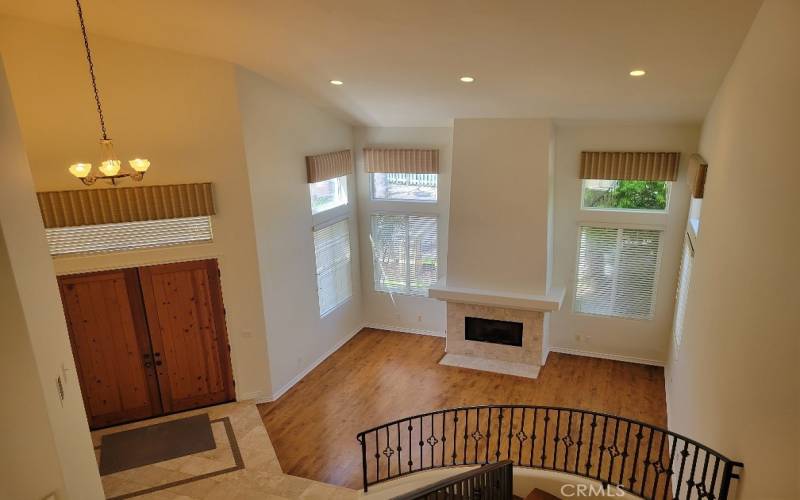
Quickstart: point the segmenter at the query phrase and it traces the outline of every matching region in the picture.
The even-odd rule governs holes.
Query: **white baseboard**
[[[392,331],[422,335],[440,337],[444,337],[446,336],[445,332],[423,329],[418,329],[399,326],[388,325],[380,324],[366,324],[364,328],[369,328]]]
[[[361,325],[338,342],[310,365],[290,380],[290,381],[273,393],[271,399],[261,401],[257,401],[260,403],[276,401],[304,377],[331,355],[340,348],[353,337],[362,330],[365,326]]]
[[[665,362],[664,361],[620,355],[581,350],[575,349],[552,346],[548,348],[548,352],[554,352],[573,355],[599,358],[632,363],[663,367],[665,367]]]

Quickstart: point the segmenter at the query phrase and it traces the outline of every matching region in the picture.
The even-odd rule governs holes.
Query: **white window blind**
[[[579,233],[579,247],[576,290],[574,307],[576,312],[639,319],[651,319],[654,312],[657,276],[660,262],[660,240],[662,232],[658,230],[606,227],[581,226]]]
[[[320,315],[323,316],[345,302],[352,296],[350,240],[348,219],[317,229],[313,232],[316,261],[316,270]]]
[[[677,354],[682,341],[684,321],[690,281],[691,277],[693,261],[693,250],[688,235],[685,238],[681,264],[679,274],[679,278],[678,287],[676,293],[676,299],[675,314],[673,328],[673,336]]]
[[[46,235],[51,255],[69,255],[132,250],[207,241],[212,241],[211,216],[194,217],[93,225],[50,228],[46,229]]]
[[[372,219],[372,231],[374,282],[376,291],[414,295],[426,295],[427,289],[438,280],[438,217],[395,214],[373,214]]]

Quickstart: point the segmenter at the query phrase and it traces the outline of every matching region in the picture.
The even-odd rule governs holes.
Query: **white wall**
[[[699,134],[699,124],[663,124],[643,122],[559,121],[557,125],[555,191],[555,217],[553,286],[563,286],[566,290],[565,300],[560,311],[552,313],[550,327],[550,347],[555,350],[564,349],[649,363],[663,363],[666,359],[673,313],[676,282],[689,201],[689,190],[685,180],[687,160],[696,151]],[[600,222],[656,226],[664,229],[662,258],[657,288],[655,316],[652,320],[637,320],[584,315],[573,312],[578,235],[578,227],[581,222]],[[581,210],[581,182],[579,178],[580,154],[583,150],[650,151],[681,151],[681,166],[677,182],[672,183],[667,214],[637,214],[617,212]]]
[[[312,227],[330,214],[318,214],[312,217],[304,156],[353,148],[353,136],[351,126],[258,75],[238,68],[236,78],[253,203],[255,230],[267,328],[273,396],[280,395],[320,359],[345,341],[362,326],[358,241],[358,226],[355,217],[357,203],[353,176],[348,176],[349,203],[345,209],[336,211],[335,216],[348,216],[350,221],[353,298],[323,318],[319,315]]]
[[[446,276],[448,267],[447,257],[448,249],[448,224],[450,201],[450,184],[452,157],[452,129],[448,127],[371,127],[355,129],[356,173],[359,202],[359,224],[361,228],[360,246],[362,258],[361,267],[365,323],[372,326],[403,331],[413,331],[444,336],[446,321],[445,303],[430,298],[378,292],[374,291],[373,254],[369,238],[371,225],[370,216],[376,212],[395,212],[434,215],[438,217],[439,243],[439,278]],[[363,148],[368,146],[436,148],[440,150],[440,171],[438,181],[438,203],[376,201],[371,199],[369,175],[364,171]]]
[[[548,294],[548,236],[550,177],[550,149],[552,142],[552,121],[545,119],[457,119],[454,123],[454,164],[451,196],[448,286],[530,294]]]
[[[0,189],[0,224],[2,231],[0,246],[0,301],[2,305],[2,333],[0,337],[0,381],[3,397],[0,424],[3,430],[3,445],[0,457],[0,495],[4,498],[42,498],[46,493],[55,492],[62,498],[89,500],[104,498],[92,445],[52,264],[44,236],[44,230],[34,192],[34,187],[4,69],[0,57],[0,166],[4,174]],[[56,382],[59,377],[63,381],[64,399],[59,397]]]
[[[701,223],[689,293],[681,352],[668,366],[668,418],[670,427],[745,463],[738,499],[800,499],[800,329],[800,262],[798,258],[798,188],[800,181],[797,148],[800,126],[800,3],[793,0],[767,0],[763,5],[704,122],[700,151],[709,163]]]
[[[270,396],[271,390],[266,350],[266,338],[247,169],[244,154],[233,66],[224,62],[92,36],[92,46],[106,120],[120,159],[145,156],[153,163],[144,181],[147,185],[212,181],[218,214],[213,217],[214,243],[82,257],[54,259],[59,274],[205,258],[219,258],[237,396],[241,399]],[[96,162],[99,156],[99,128],[79,32],[10,18],[0,18],[0,48],[3,54],[37,191],[83,189],[82,184],[68,174],[66,166],[80,159]]]

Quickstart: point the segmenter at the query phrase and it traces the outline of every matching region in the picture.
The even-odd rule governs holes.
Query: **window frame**
[[[657,292],[660,280],[661,266],[663,260],[664,242],[667,231],[666,226],[662,225],[585,221],[578,221],[576,231],[576,245],[574,275],[571,312],[575,315],[615,320],[638,321],[652,321],[656,318],[657,300],[658,296]],[[652,289],[650,314],[646,317],[612,314],[604,314],[585,312],[577,309],[577,296],[580,267],[581,227],[591,227],[612,229],[648,230],[660,232],[658,248],[654,271],[654,277]]]
[[[371,172],[367,174],[368,178],[370,201],[381,203],[407,203],[411,204],[434,205],[439,204],[439,181],[440,173],[434,174],[422,174],[425,175],[436,175],[437,179],[436,186],[436,200],[407,199],[389,198],[377,198],[375,195],[374,180],[375,172]],[[390,174],[385,172],[378,172],[384,174]],[[404,174],[406,173],[398,172],[398,174]],[[416,214],[408,214],[412,216]]]
[[[314,267],[315,289],[317,293],[319,313],[320,320],[330,315],[352,300],[353,296],[353,271],[352,260],[353,250],[350,214],[347,214],[334,217],[312,226],[312,244],[314,247]],[[316,246],[314,243],[314,233],[341,222],[346,222],[348,233],[348,248],[350,255],[348,262],[350,286],[350,293],[346,298],[338,302],[329,309],[323,312],[319,300],[320,291],[317,271]]]
[[[351,174],[347,174],[347,175],[335,177],[314,183],[309,183],[307,184],[309,191],[309,206],[311,210],[312,217],[319,217],[323,214],[337,214],[342,212],[340,211],[345,211],[350,205],[350,188],[347,179]],[[345,203],[333,206],[317,212],[314,212],[314,196],[311,190],[313,185],[338,179],[344,179],[344,184],[343,189],[346,200]],[[331,215],[334,217],[337,215]]]
[[[666,201],[664,210],[654,209],[615,208],[593,207],[587,207],[584,203],[584,193],[586,185],[586,181],[595,180],[606,180],[604,179],[579,179],[580,183],[580,192],[579,196],[580,210],[590,212],[602,212],[634,214],[643,214],[666,215],[669,213],[671,204],[671,194],[673,181],[653,181],[656,182],[664,182],[666,185]],[[625,181],[623,178],[617,181]]]
[[[441,240],[441,233],[439,229],[440,215],[435,213],[397,211],[390,211],[372,211],[369,215],[369,231],[370,247],[372,266],[372,288],[374,292],[388,294],[392,295],[395,294],[412,297],[426,298],[427,294],[408,293],[412,288],[410,285],[411,281],[410,262],[409,256],[411,241],[408,237],[405,250],[407,263],[406,266],[406,283],[408,283],[404,291],[386,290],[377,289],[377,282],[375,278],[376,269],[375,248],[375,243],[373,219],[376,216],[395,216],[408,217],[431,218],[436,220],[436,282],[441,278],[441,260],[440,256]],[[388,201],[399,201],[397,200],[385,200]]]

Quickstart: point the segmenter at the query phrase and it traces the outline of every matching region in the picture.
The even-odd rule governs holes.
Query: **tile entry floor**
[[[167,500],[190,499],[200,500],[299,499],[324,499],[339,500],[352,499],[360,496],[357,491],[284,474],[257,409],[252,402],[240,402],[171,415],[96,431],[92,435],[98,462],[100,458],[100,444],[103,435],[146,426],[202,413],[208,413],[216,445],[214,449],[106,475],[101,477],[106,497],[110,499],[142,498]]]

